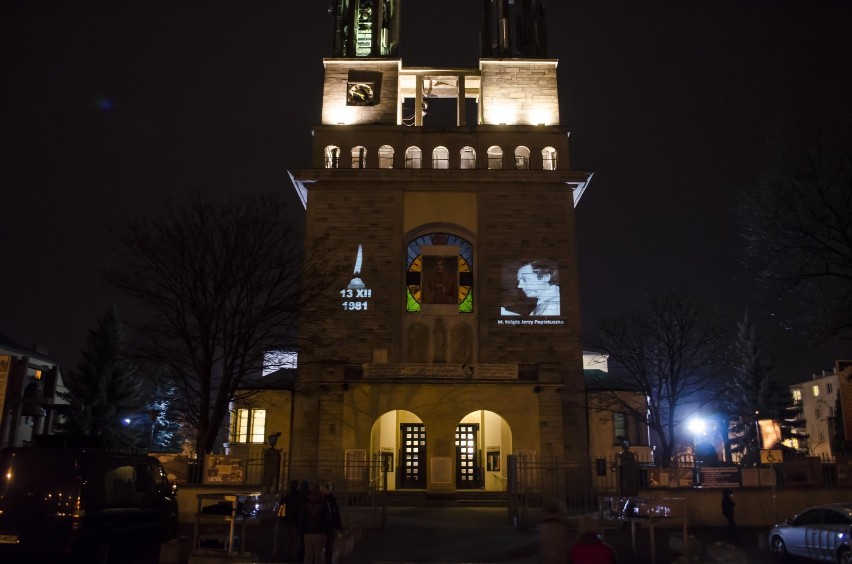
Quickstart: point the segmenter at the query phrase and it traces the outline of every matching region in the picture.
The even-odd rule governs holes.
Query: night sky
[[[0,250],[5,275],[0,278],[0,330],[24,345],[41,344],[67,368],[75,367],[88,330],[115,299],[102,282],[101,269],[111,261],[109,225],[120,225],[124,214],[157,211],[169,198],[179,199],[199,189],[221,194],[283,190],[297,203],[285,170],[308,167],[312,124],[319,123],[323,58],[330,55],[332,23],[324,0],[204,2],[157,1],[41,2],[6,0],[0,9]],[[749,306],[760,324],[784,382],[796,381],[852,355],[852,345],[827,345],[818,350],[801,350],[799,337],[779,332],[752,297],[754,288],[740,265],[740,241],[731,209],[740,188],[757,182],[767,163],[767,132],[787,121],[806,121],[811,113],[852,115],[852,3],[845,1],[653,1],[549,0],[549,56],[559,60],[561,122],[571,129],[571,167],[596,173],[577,210],[583,324],[591,328],[603,318],[635,306],[645,294],[684,284],[736,321]],[[476,67],[478,62],[479,0],[405,0],[400,48],[404,66]]]

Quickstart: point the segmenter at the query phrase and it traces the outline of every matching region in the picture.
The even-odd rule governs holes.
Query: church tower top
[[[399,9],[401,0],[332,0],[330,11],[334,17],[334,30],[332,50],[333,57],[340,58],[373,57],[398,57],[400,13]]]
[[[547,58],[546,52],[545,9],[543,0],[483,0],[483,24],[481,46],[481,56],[497,58]]]

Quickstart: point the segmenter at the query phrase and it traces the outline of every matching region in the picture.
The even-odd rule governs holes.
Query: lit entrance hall
[[[487,491],[504,491],[506,486],[506,455],[512,452],[512,435],[510,427],[503,418],[493,412],[480,410],[469,413],[458,422],[452,434],[447,435],[448,425],[435,426],[431,431],[416,414],[405,410],[396,410],[384,414],[376,421],[371,434],[371,452],[382,460],[387,471],[387,489],[425,489],[430,481],[436,484],[454,484],[456,489],[483,489]],[[455,446],[451,457],[430,456],[430,444],[446,443],[448,440]]]

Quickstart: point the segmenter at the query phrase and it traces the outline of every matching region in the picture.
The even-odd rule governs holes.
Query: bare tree
[[[658,461],[664,466],[669,466],[678,444],[677,431],[683,420],[701,406],[715,400],[721,388],[718,378],[722,375],[727,344],[724,327],[713,312],[698,303],[689,291],[681,289],[651,297],[638,309],[604,321],[590,341],[592,347],[608,355],[613,368],[607,377],[607,386],[614,390],[633,390],[647,397],[647,407],[630,400],[630,396],[617,392],[610,393],[609,401],[637,419],[646,423],[655,436],[660,448]]]
[[[793,308],[785,314],[787,321],[807,330],[813,340],[817,341],[836,336],[852,340],[852,125],[848,122],[833,126],[789,127],[779,130],[773,137],[773,164],[762,182],[742,192],[736,211],[745,241],[746,265],[756,276],[769,296]]]
[[[297,315],[303,304],[319,295],[325,279],[320,268],[304,262],[301,251],[302,239],[291,223],[284,201],[278,195],[246,196],[234,201],[218,203],[197,194],[187,206],[174,208],[156,217],[130,219],[125,231],[117,236],[118,250],[124,258],[124,264],[108,273],[113,286],[143,303],[146,320],[140,327],[142,357],[167,365],[183,407],[183,416],[195,429],[199,456],[211,452],[232,401],[240,388],[261,375],[265,352],[293,347],[296,336]],[[311,253],[319,259],[321,253]]]

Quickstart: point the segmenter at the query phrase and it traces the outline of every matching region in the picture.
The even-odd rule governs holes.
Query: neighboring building
[[[852,414],[850,409],[852,396],[852,361],[837,361],[833,372],[824,371],[813,374],[810,380],[794,384],[790,387],[795,418],[792,440],[785,441],[787,445],[804,451],[810,456],[831,457],[838,453],[834,452],[835,445],[842,444],[850,435],[848,428]],[[837,437],[837,417],[841,417],[847,430],[844,437]],[[842,413],[837,412],[838,402],[841,406]]]
[[[608,378],[608,361],[606,355],[590,352],[584,352],[584,366],[589,436],[589,452],[593,458],[611,460],[626,447],[632,452],[636,453],[641,461],[650,463],[652,453],[649,430],[646,421],[635,416],[635,412],[647,412],[647,401],[643,392],[620,385],[616,387]]]
[[[306,257],[319,258],[336,272],[334,285],[302,314],[298,376],[295,383],[290,465],[303,465],[301,477],[336,476],[370,460],[385,460],[389,469],[389,487],[449,491],[467,488],[504,489],[508,454],[563,463],[584,461],[589,452],[582,357],[574,210],[592,174],[569,169],[568,131],[560,123],[555,59],[546,59],[541,1],[498,2],[485,15],[482,57],[478,68],[405,68],[397,57],[399,0],[377,3],[337,0],[333,5],[335,58],[326,59],[321,123],[313,129],[312,169],[290,171],[306,209]],[[439,106],[438,102],[453,104],[456,126],[431,126],[425,108]]]
[[[30,349],[20,345],[4,334],[0,333],[0,448],[23,446],[30,445],[35,435],[44,434],[52,434],[59,417],[59,410],[67,403],[58,397],[60,393],[65,391],[59,363],[37,347]]]

